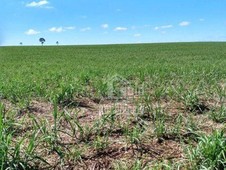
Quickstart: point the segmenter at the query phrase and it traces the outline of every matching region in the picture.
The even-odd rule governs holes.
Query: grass
[[[57,169],[62,168],[93,169],[222,169],[225,164],[225,139],[226,73],[225,43],[221,43],[178,43],[156,44],[116,45],[82,46],[0,47],[0,155],[0,169]]]

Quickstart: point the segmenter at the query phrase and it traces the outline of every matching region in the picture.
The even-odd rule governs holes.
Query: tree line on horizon
[[[42,47],[43,45],[46,41],[45,38],[39,38],[39,42],[41,43]],[[59,41],[56,41],[56,45],[59,45]],[[23,45],[23,43],[21,42],[18,44]]]

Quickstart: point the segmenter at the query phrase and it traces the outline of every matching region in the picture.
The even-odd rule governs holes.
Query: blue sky
[[[0,45],[19,45],[20,41],[25,45],[39,45],[39,38],[44,36],[47,45],[54,45],[58,40],[61,45],[74,44],[103,44],[126,43],[178,42],[195,41],[226,41],[226,0],[136,0],[1,0],[0,3]]]

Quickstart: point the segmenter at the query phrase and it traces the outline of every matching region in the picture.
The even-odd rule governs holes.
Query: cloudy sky
[[[56,41],[63,45],[70,44],[101,44],[124,43],[170,42],[191,41],[226,41],[226,0],[0,0],[0,45],[19,45],[20,41],[25,45],[39,45],[39,37],[44,37],[48,45],[56,44]]]

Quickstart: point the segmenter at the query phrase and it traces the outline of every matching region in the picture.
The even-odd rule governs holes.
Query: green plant
[[[215,110],[211,112],[210,113],[210,118],[214,120],[214,121],[218,123],[222,123],[226,122],[226,107],[222,105],[221,106],[219,110]]]
[[[140,160],[136,160],[134,164],[132,165],[131,170],[143,170],[142,162]]]
[[[163,170],[161,169],[166,170],[170,170],[174,169],[172,170],[176,169],[174,170],[178,169],[176,170],[184,169],[184,168],[186,169],[182,163],[179,162],[169,161],[166,162],[158,161],[155,163],[151,163],[153,164],[150,169],[153,170]]]
[[[148,170],[151,168],[147,168],[149,167],[143,165],[143,161],[142,161],[138,159],[133,162],[126,162],[118,161],[114,163],[114,169],[117,170]]]
[[[204,136],[204,135],[199,138],[199,141],[197,147],[193,149],[190,149],[188,153],[189,153],[189,157],[190,161],[193,166],[194,169],[200,169],[223,170],[226,165],[226,138],[223,131],[215,131],[214,133],[209,136]]]
[[[93,132],[93,126],[89,126],[87,125],[83,126],[79,121],[80,120],[75,119],[73,122],[77,128],[79,133],[78,138],[79,141],[88,142],[90,141],[90,138],[93,133],[92,130]]]
[[[187,110],[192,111],[196,111],[196,110],[200,103],[197,93],[197,91],[190,91],[190,90],[182,96],[182,100]]]
[[[193,115],[189,115],[186,119],[185,124],[186,122],[185,126],[187,131],[192,132],[199,130],[199,124],[197,124]]]
[[[172,129],[171,132],[173,134],[177,136],[180,136],[181,130],[182,132],[183,124],[183,118],[182,114],[180,114],[177,116]]]
[[[155,107],[155,114],[154,112],[155,119],[153,120],[154,126],[154,132],[158,139],[162,138],[167,132],[166,123],[166,116],[163,109],[161,107],[157,107],[156,109]]]
[[[72,84],[66,85],[68,84],[64,85],[66,84],[62,84],[60,88],[60,91],[56,96],[54,100],[57,100],[55,101],[63,106],[69,106],[73,104],[74,104],[74,96],[73,96],[75,92],[75,89]]]
[[[106,169],[112,168],[112,161],[119,160],[118,169],[143,169],[147,166],[152,167],[155,162],[153,158],[157,159],[156,169],[183,169],[194,168],[187,164],[187,160],[181,157],[170,159],[165,152],[169,148],[177,153],[179,147],[191,145],[190,151],[197,153],[193,160],[199,160],[196,165],[202,168],[204,157],[211,157],[203,151],[197,149],[196,145],[199,141],[200,134],[204,134],[209,139],[208,133],[213,129],[225,130],[225,75],[226,71],[225,48],[226,43],[178,43],[156,44],[112,45],[85,46],[31,47],[0,47],[0,102],[4,103],[5,109],[1,104],[0,147],[0,168],[4,169],[9,168],[44,169],[91,169],[100,164]],[[165,143],[156,143],[156,152],[146,148],[155,141],[157,137],[159,142],[165,139]],[[196,114],[204,113],[212,103],[216,103],[216,109],[209,112],[209,116]],[[174,148],[170,146],[172,142],[176,142],[179,146]],[[213,126],[204,123],[214,119]],[[80,99],[85,101],[84,106],[80,101]],[[137,156],[130,160],[133,155]],[[220,102],[222,107],[218,108]],[[96,115],[101,112],[105,114]],[[111,161],[107,159],[112,156]]]
[[[58,114],[57,101],[55,101],[54,104],[53,116],[54,120],[53,130],[54,136],[54,140],[55,142],[53,143],[57,142],[58,138],[58,136],[57,131],[58,133],[57,124]]]
[[[143,102],[142,106],[139,106],[139,103],[137,103],[138,106],[136,111],[138,114],[138,115],[141,119],[154,120],[155,118],[155,114],[152,104],[152,100],[150,95],[144,94],[142,98],[142,102],[141,100],[142,104]]]
[[[77,163],[75,162],[80,161],[82,160],[82,156],[83,152],[82,148],[77,147],[79,146],[75,146],[70,150],[72,151],[67,152],[66,156],[68,160],[73,161],[73,163]]]
[[[163,98],[166,94],[166,91],[165,86],[160,86],[156,87],[156,88],[153,95],[155,100],[160,101],[162,97]]]
[[[99,152],[103,150],[109,146],[108,135],[106,135],[103,137],[97,136],[94,141],[93,144],[94,148],[98,151],[96,152]]]
[[[33,169],[37,169],[34,164],[35,161],[40,161],[45,163],[48,164],[46,161],[36,154],[35,150],[37,145],[36,144],[38,137],[39,132],[35,131],[33,133],[30,138],[27,145],[25,143],[26,136],[20,138],[17,143],[13,144],[13,139],[14,131],[9,129],[7,131],[7,121],[4,120],[3,113],[3,107],[0,103],[0,156],[0,168],[1,170],[6,169]]]
[[[156,135],[158,139],[162,138],[166,133],[167,132],[165,123],[165,119],[163,118],[158,119],[157,122],[156,120],[154,125],[155,129],[154,127],[155,136]]]
[[[131,145],[134,156],[135,154],[135,149],[137,150],[139,150],[140,147],[142,134],[143,130],[138,126],[132,127],[131,130],[128,126],[128,124],[125,129],[125,136],[126,134],[127,141],[130,147]],[[134,147],[135,145],[135,148]]]

